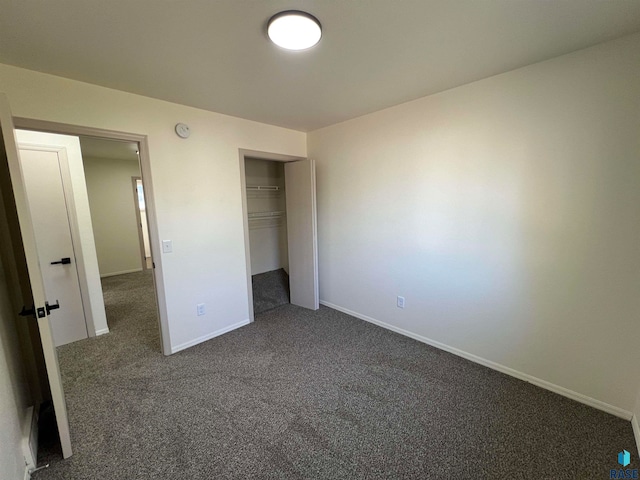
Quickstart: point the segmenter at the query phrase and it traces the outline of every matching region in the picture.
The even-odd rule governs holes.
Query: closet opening
[[[247,276],[248,306],[250,320],[254,321],[256,315],[290,303],[297,306],[314,310],[319,308],[317,253],[315,170],[315,161],[306,158],[240,149],[239,153]]]
[[[254,314],[262,313],[290,302],[290,296],[286,210],[286,194],[284,176],[284,164],[280,162],[247,157],[245,161],[247,215],[251,256],[250,264]]]

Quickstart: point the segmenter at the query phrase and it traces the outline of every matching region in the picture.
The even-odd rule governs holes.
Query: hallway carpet
[[[609,470],[617,467],[616,454],[624,448],[631,453],[633,463],[626,468],[639,468],[630,423],[518,380],[324,307],[314,313],[288,304],[266,312],[249,325],[167,358],[160,354],[150,277],[142,273],[104,280],[111,334],[62,347],[60,357],[70,416],[75,455],[66,461],[52,458],[51,467],[33,475],[36,480],[252,479],[609,479]]]

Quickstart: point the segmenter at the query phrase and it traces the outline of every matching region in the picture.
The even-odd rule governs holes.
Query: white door
[[[36,240],[36,244],[46,295],[51,305],[59,305],[59,308],[51,311],[50,315],[55,345],[59,346],[87,338],[88,334],[71,231],[69,211],[73,206],[67,204],[72,196],[64,192],[63,177],[68,169],[65,147],[31,147],[18,143],[19,152],[28,203]]]
[[[315,162],[310,159],[285,163],[285,181],[287,224],[287,232],[289,259],[290,293],[290,300],[292,304],[315,310],[319,309],[318,269],[317,264],[317,235]]]
[[[54,343],[50,320],[46,310],[45,305],[48,299],[45,293],[44,282],[40,268],[37,250],[37,245],[24,186],[24,181],[18,154],[12,118],[8,102],[4,94],[0,94],[0,127],[9,169],[16,205],[31,287],[47,372],[64,459],[70,457],[72,452],[67,412],[57,354]]]

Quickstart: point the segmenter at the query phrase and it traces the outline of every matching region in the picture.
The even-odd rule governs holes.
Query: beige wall
[[[629,371],[640,365],[638,342],[640,335],[640,51],[640,35],[635,35],[477,82],[313,132],[308,135],[308,155],[317,160],[320,283],[322,300],[456,349],[614,406],[625,417],[634,407],[638,384],[629,381]],[[406,309],[396,308],[396,295],[406,296]]]
[[[142,269],[142,262],[133,191],[132,178],[141,176],[138,161],[83,157],[84,168],[100,275],[105,276],[134,271]]]
[[[151,177],[156,203],[159,238],[173,240],[173,253],[162,254],[162,273],[166,294],[170,351],[176,351],[209,338],[249,319],[246,264],[245,259],[239,157],[239,148],[298,156],[306,156],[306,137],[304,133],[245,120],[0,64],[0,91],[6,93],[15,116],[143,134],[148,136],[151,164]],[[189,123],[192,133],[187,141],[176,136],[174,127],[177,122]],[[207,315],[196,317],[196,306],[199,302],[207,305]]]

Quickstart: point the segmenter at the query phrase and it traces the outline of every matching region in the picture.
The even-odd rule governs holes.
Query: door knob
[[[65,257],[58,261],[51,262],[51,265],[62,264],[64,265],[72,263],[70,257]]]
[[[35,317],[36,311],[35,307],[33,304],[30,309],[25,307],[27,306],[23,306],[21,311],[19,313],[20,316],[28,317],[31,316]]]
[[[56,301],[56,305],[49,307],[45,301],[46,308],[40,307],[36,308],[33,304],[31,308],[27,309],[26,306],[23,306],[21,312],[20,310],[19,315],[24,317],[43,318],[45,317],[45,308],[49,309],[49,308],[54,309],[59,307],[58,301]]]
[[[49,315],[52,310],[59,309],[60,307],[59,301],[57,300],[56,299],[56,303],[52,305],[51,305],[47,302],[45,302],[45,308],[47,312],[47,315]]]

